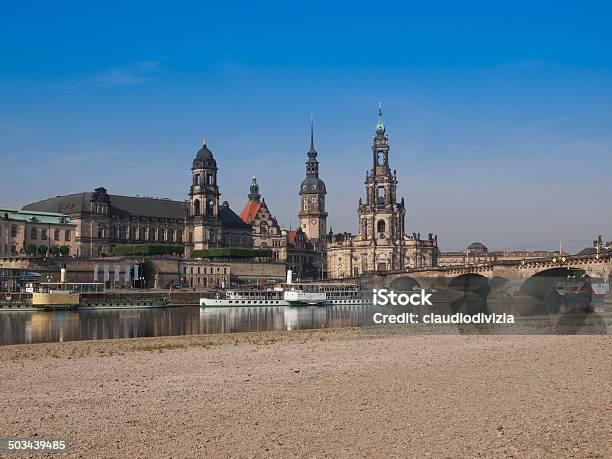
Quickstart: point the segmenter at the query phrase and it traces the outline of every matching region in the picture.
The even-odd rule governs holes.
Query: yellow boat
[[[66,309],[77,308],[80,302],[80,294],[73,291],[70,284],[64,283],[41,283],[36,291],[32,292],[31,306],[35,308],[50,309]]]

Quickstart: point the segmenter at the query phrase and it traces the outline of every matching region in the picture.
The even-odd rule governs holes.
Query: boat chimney
[[[288,270],[287,271],[287,277],[286,282],[287,284],[291,284],[292,282],[292,270],[290,269]]]
[[[62,283],[66,283],[66,268],[61,268],[60,278],[60,282]]]

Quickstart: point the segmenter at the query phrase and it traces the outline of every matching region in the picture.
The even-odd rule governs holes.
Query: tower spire
[[[379,101],[378,108],[378,122],[376,128],[376,132],[379,133],[384,133],[385,129],[384,125],[382,121],[382,105]]]
[[[311,151],[314,151],[314,136],[313,131],[314,131],[313,127],[314,121],[314,116],[311,112],[310,121],[311,139],[311,148],[310,146]]]
[[[250,192],[248,195],[249,200],[259,202],[261,197],[258,184],[255,176],[253,176],[252,179],[250,187]]]

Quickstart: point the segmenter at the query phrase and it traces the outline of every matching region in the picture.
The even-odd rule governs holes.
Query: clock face
[[[311,219],[311,224],[314,225],[317,223],[316,219]]]

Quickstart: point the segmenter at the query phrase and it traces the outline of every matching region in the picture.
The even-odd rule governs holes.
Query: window
[[[195,216],[199,216],[201,211],[201,207],[200,202],[197,198],[194,202],[194,214]]]
[[[169,229],[168,232],[168,242],[174,242],[174,231],[171,229]]]
[[[17,237],[18,229],[17,225],[11,225],[11,237]]]
[[[377,192],[377,202],[380,204],[384,204],[385,200],[385,191],[384,187],[378,187]]]
[[[149,235],[148,240],[151,241],[155,240],[155,229],[153,228],[149,228]]]
[[[385,221],[383,220],[379,220],[377,223],[377,232],[380,233],[384,233],[385,231]]]
[[[47,231],[46,229],[42,229],[41,232],[41,240],[47,240]]]
[[[199,174],[195,174],[193,177],[193,185],[199,185],[200,180],[200,176]]]
[[[182,230],[178,230],[177,233],[177,242],[181,243],[183,238],[183,232]]]
[[[11,254],[14,255],[16,254],[16,247],[15,245],[11,245]]]
[[[100,238],[101,239],[105,237],[105,233],[104,228],[103,226],[99,226],[98,229],[98,238]]]
[[[56,241],[60,241],[60,231],[58,230],[54,230],[54,240]]]
[[[37,228],[32,228],[31,230],[31,234],[30,238],[33,240],[36,240],[38,237],[38,233]]]
[[[65,233],[65,241],[70,241],[71,237],[71,233],[70,230],[66,230]]]

